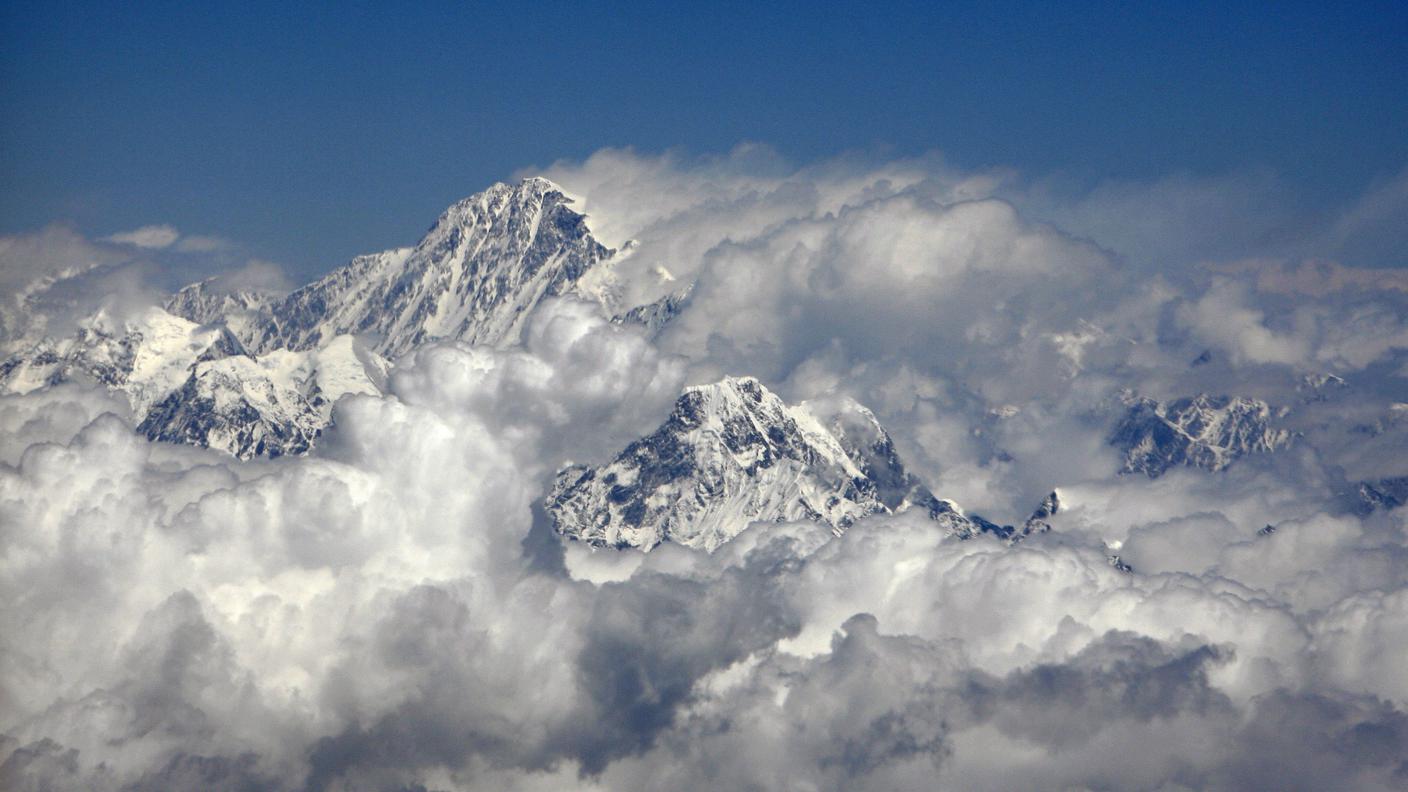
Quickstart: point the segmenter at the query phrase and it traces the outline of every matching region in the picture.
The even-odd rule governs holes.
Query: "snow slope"
[[[83,322],[75,335],[64,339],[45,338],[16,353],[0,365],[0,392],[23,393],[51,384],[77,380],[92,380],[123,392],[136,415],[143,415],[149,407],[181,384],[197,361],[237,353],[238,345],[222,328],[205,327],[153,307],[130,319],[118,322],[103,312]]]
[[[632,443],[608,463],[598,467],[574,465],[561,470],[545,504],[558,533],[597,546],[652,548],[665,540],[712,551],[754,522],[813,520],[839,534],[862,517],[922,508],[949,532],[967,538],[992,524],[967,516],[950,502],[939,500],[904,469],[887,434],[867,409],[849,400],[788,406],[753,377],[741,377],[685,389],[665,423],[652,434]]]
[[[382,394],[389,364],[351,336],[338,336],[321,349],[300,351],[278,350],[259,357],[233,356],[197,363],[186,380],[147,413],[137,430],[152,439],[221,449],[239,458],[307,453],[322,430],[331,423],[334,403],[346,394]]]
[[[311,349],[342,333],[375,336],[375,352],[394,358],[420,345],[439,339],[455,339],[473,344],[510,345],[519,340],[527,318],[543,298],[568,293],[583,274],[613,255],[590,235],[584,216],[569,209],[570,200],[547,179],[529,178],[516,185],[498,184],[447,209],[415,247],[363,256],[272,305],[261,316],[248,341],[259,354],[278,348]]]

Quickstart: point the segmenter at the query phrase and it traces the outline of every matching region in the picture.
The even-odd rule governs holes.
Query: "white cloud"
[[[562,426],[633,400],[654,375],[608,391],[565,372],[632,356],[598,351],[598,340],[630,350],[639,339],[586,319],[567,303],[534,331],[540,354],[551,337],[556,357],[439,347],[397,377],[397,397],[346,400],[325,456],[246,466],[203,452],[147,443],[112,415],[73,413],[76,388],[5,400],[6,429],[27,427],[30,445],[15,467],[0,469],[6,549],[0,579],[8,603],[3,623],[9,772],[100,787],[142,782],[186,789],[213,781],[188,766],[276,789],[304,776],[353,789],[438,780],[470,788],[551,786],[581,768],[604,775],[569,782],[617,789],[664,778],[688,788],[722,766],[731,782],[768,784],[796,776],[826,788],[928,788],[935,780],[986,786],[1045,773],[1072,783],[1171,783],[1193,766],[1208,779],[1237,773],[1243,750],[1268,750],[1242,725],[1279,697],[1330,696],[1344,703],[1284,736],[1285,744],[1310,739],[1314,729],[1397,728],[1398,710],[1345,710],[1363,693],[1408,707],[1394,664],[1401,639],[1395,605],[1408,580],[1364,575],[1366,542],[1356,521],[1288,527],[1259,539],[1244,521],[1200,514],[1209,499],[1236,513],[1266,499],[1252,478],[1225,485],[1247,503],[1196,488],[1222,486],[1209,476],[1171,482],[1146,517],[1130,517],[1077,490],[1057,531],[1010,549],[988,539],[954,543],[917,515],[866,521],[836,541],[811,526],[757,526],[715,557],[678,549],[649,554],[623,582],[594,586],[524,565],[538,474],[560,443],[532,426]],[[1128,543],[1133,557],[1159,562],[1131,576],[1112,569],[1078,523],[1089,519],[1137,520]],[[1370,789],[1389,772],[1333,742],[1312,742],[1321,762],[1341,762]],[[1143,758],[1119,771],[1098,758],[1120,744]],[[46,738],[77,755],[53,767],[41,764]],[[1313,601],[1301,601],[1306,574],[1334,576]],[[1125,505],[1147,485],[1129,479],[1108,503]],[[625,361],[619,373],[650,371]],[[556,386],[582,381],[575,395]],[[84,651],[96,641],[116,651]]]
[[[169,225],[149,225],[128,231],[116,233],[104,238],[104,241],[146,249],[165,249],[177,242],[181,235],[175,228]]]
[[[788,168],[763,151],[698,163],[611,150],[549,171],[603,219],[605,234],[642,240],[623,270],[662,267],[697,286],[686,312],[654,342],[573,300],[545,301],[518,350],[433,344],[398,362],[385,397],[346,397],[312,457],[242,463],[199,449],[146,442],[107,394],[76,384],[0,399],[0,753],[4,788],[563,789],[1289,788],[1396,789],[1408,760],[1408,683],[1402,673],[1408,532],[1403,509],[1356,517],[1336,499],[1348,476],[1391,469],[1403,431],[1387,407],[1405,343],[1397,293],[1328,290],[1319,304],[1257,285],[1247,272],[1144,274],[1094,242],[1029,219],[1019,204],[993,198],[1010,174],[961,175],[933,160]],[[848,394],[871,406],[891,430],[905,460],[943,495],[1012,523],[1057,485],[1064,503],[1052,530],[1010,548],[988,537],[956,543],[917,513],[863,521],[839,539],[811,524],[754,526],[712,556],[674,546],[631,557],[558,545],[532,508],[563,461],[600,461],[660,423],[683,384],[725,373],[758,373],[792,399]],[[1166,398],[1214,387],[1273,399],[1303,435],[1275,458],[1245,458],[1220,475],[1180,467],[1158,479],[1118,476],[1106,436],[1124,387]],[[1295,385],[1321,366],[1347,372],[1347,394],[1315,402]],[[103,247],[52,231],[73,252],[35,269],[58,274]],[[228,287],[276,283],[278,272],[257,265],[229,276]],[[25,271],[25,245],[10,240],[6,273]],[[1117,545],[1134,574],[1110,566],[1105,543]]]
[[[1245,286],[1225,279],[1214,279],[1211,288],[1199,298],[1182,306],[1178,314],[1180,322],[1188,328],[1199,341],[1229,354],[1235,363],[1275,363],[1304,367],[1310,355],[1309,342],[1292,332],[1277,332],[1267,327],[1265,313],[1247,305],[1249,293]]]

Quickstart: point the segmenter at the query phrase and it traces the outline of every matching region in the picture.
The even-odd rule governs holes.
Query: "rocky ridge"
[[[1129,398],[1126,412],[1109,437],[1109,444],[1123,451],[1121,474],[1141,473],[1153,479],[1178,466],[1190,466],[1214,472],[1223,470],[1242,456],[1276,451],[1289,445],[1294,436],[1287,430],[1276,428],[1272,422],[1281,415],[1263,401],[1241,397],[1201,395],[1165,403],[1146,398]]]

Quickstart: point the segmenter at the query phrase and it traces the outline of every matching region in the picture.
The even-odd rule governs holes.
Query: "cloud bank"
[[[1080,227],[1062,227],[1050,194],[1008,173],[958,173],[939,161],[839,161],[796,170],[754,146],[711,161],[610,151],[548,168],[611,245],[636,240],[614,270],[632,300],[647,301],[692,285],[684,312],[652,337],[570,299],[545,303],[520,349],[428,345],[397,362],[385,397],[350,395],[337,403],[334,424],[311,456],[242,463],[206,450],[145,441],[110,394],[77,382],[0,399],[0,785],[7,789],[1105,789],[1401,789],[1408,777],[1408,510],[1354,511],[1355,482],[1408,474],[1403,390],[1408,383],[1408,300],[1396,272],[1282,259],[1187,260],[1163,269]],[[561,544],[536,507],[553,473],[567,461],[600,461],[662,421],[681,388],[728,374],[754,374],[792,401],[848,395],[875,410],[912,468],[940,494],[1002,521],[1021,520],[1052,487],[1062,496],[1051,530],[1011,547],[987,536],[959,543],[915,513],[864,520],[839,537],[812,523],[755,525],[712,555],[667,544],[646,555]],[[1162,400],[1209,391],[1266,399],[1297,438],[1283,453],[1244,457],[1220,474],[1183,466],[1156,478],[1116,475],[1120,452],[1105,441],[1129,391]],[[1122,186],[1066,204],[1066,216],[1118,221],[1121,206],[1177,217],[1168,185]],[[78,276],[34,250],[111,248],[53,230],[53,244],[8,239],[3,270],[48,278],[35,295]],[[1218,243],[1168,240],[1162,250],[1219,250]]]

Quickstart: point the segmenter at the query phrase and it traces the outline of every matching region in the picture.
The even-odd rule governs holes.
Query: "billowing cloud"
[[[1355,510],[1354,485],[1369,478],[1408,475],[1403,460],[1404,293],[1347,267],[1294,290],[1225,262],[1157,274],[1089,231],[1035,220],[1012,173],[960,174],[937,160],[831,163],[798,170],[756,147],[707,162],[612,151],[550,169],[614,245],[637,240],[612,276],[645,298],[693,285],[684,312],[653,338],[571,298],[544,301],[515,349],[427,344],[395,363],[384,395],[345,396],[311,456],[242,462],[205,450],[143,440],[121,400],[81,382],[0,398],[0,772],[7,788],[356,790],[437,789],[1399,789],[1408,778],[1408,510]],[[600,462],[663,421],[682,386],[727,374],[755,374],[792,401],[848,395],[869,406],[889,429],[906,463],[940,494],[1002,522],[1019,522],[1055,487],[1062,501],[1048,531],[1010,546],[988,535],[959,542],[916,512],[864,519],[838,537],[815,523],[756,524],[712,554],[668,544],[647,553],[561,544],[538,506],[553,473],[568,461]],[[1245,455],[1220,473],[1178,465],[1156,478],[1115,475],[1121,455],[1107,440],[1131,393],[1164,400],[1208,390],[1265,399],[1294,439],[1283,452]],[[113,248],[49,230],[78,253],[34,264],[40,278]],[[256,265],[227,275],[229,289],[279,284],[277,270]],[[1158,207],[1167,194],[1123,187],[1115,197]]]
[[[1304,366],[1310,353],[1304,336],[1291,332],[1279,333],[1267,327],[1265,313],[1248,305],[1246,289],[1231,281],[1215,280],[1204,295],[1181,306],[1177,316],[1199,342],[1214,347],[1232,357],[1234,363],[1274,363]]]
[[[94,325],[94,320],[111,330],[165,300],[171,290],[214,275],[219,289],[231,291],[285,292],[293,286],[278,263],[245,257],[234,243],[215,237],[181,236],[169,226],[153,226],[99,239],[89,238],[68,224],[53,224],[37,231],[0,236],[0,356],[8,357],[12,352],[46,338],[61,339],[72,334],[80,324]]]

